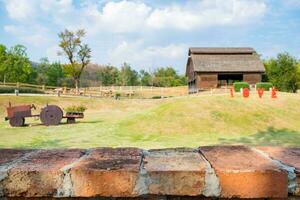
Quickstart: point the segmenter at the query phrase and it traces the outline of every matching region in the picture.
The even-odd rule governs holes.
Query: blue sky
[[[125,61],[131,64],[136,70],[145,69],[149,70],[163,66],[173,66],[180,72],[184,72],[189,47],[228,47],[253,47],[265,58],[274,57],[277,53],[286,51],[300,59],[300,0],[184,0],[163,0],[140,0],[134,1],[126,0],[118,1],[96,0],[62,0],[58,1],[52,0],[0,0],[0,43],[4,44],[9,47],[16,44],[24,44],[27,48],[28,54],[31,60],[37,61],[42,57],[48,57],[50,61],[66,61],[61,57],[57,56],[58,46],[58,33],[66,28],[73,30],[83,28],[88,32],[85,41],[92,49],[92,62],[100,64],[111,64],[119,66]]]

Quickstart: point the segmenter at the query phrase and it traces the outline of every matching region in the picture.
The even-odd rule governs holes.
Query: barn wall
[[[244,81],[250,84],[255,84],[259,82],[261,82],[262,76],[260,73],[246,73],[248,74],[243,74],[243,81]]]
[[[198,73],[197,76],[197,85],[198,89],[205,89],[216,88],[218,84],[218,77],[217,73]]]
[[[189,82],[194,80],[195,78],[194,72],[193,63],[192,59],[189,59],[187,70],[188,82],[189,80]]]

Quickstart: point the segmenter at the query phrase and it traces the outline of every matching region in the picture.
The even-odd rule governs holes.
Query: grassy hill
[[[252,95],[248,100],[241,97],[230,98],[226,95],[218,95],[212,96],[208,95],[152,100],[122,100],[118,101],[110,99],[73,98],[41,97],[8,97],[0,96],[0,118],[5,117],[5,107],[10,100],[13,104],[28,103],[35,103],[38,107],[36,114],[45,103],[60,105],[63,108],[69,105],[85,104],[88,108],[84,119],[73,125],[64,124],[54,127],[44,127],[38,119],[26,120],[32,124],[30,127],[12,128],[4,120],[0,122],[0,147],[43,148],[77,147],[118,146],[132,146],[148,148],[176,147],[180,146],[195,147],[202,145],[225,144],[268,145],[295,146],[300,146],[300,95],[281,93],[278,99],[272,99],[266,96],[262,99]]]

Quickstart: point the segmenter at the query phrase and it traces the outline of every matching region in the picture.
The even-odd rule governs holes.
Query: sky
[[[100,0],[0,0],[0,42],[8,47],[18,44],[25,45],[30,60],[37,62],[43,57],[47,57],[52,62],[57,61],[66,62],[65,57],[58,56],[59,46],[58,33],[67,28],[74,31],[82,28],[86,30],[86,36],[83,42],[88,44],[92,50],[92,63],[104,65],[108,64],[118,66],[125,62],[129,63],[136,70],[146,69],[150,71],[158,67],[173,66],[179,72],[184,73],[187,60],[189,47],[254,47],[263,58],[275,57],[279,52],[288,52],[300,60],[300,0],[172,0],[121,0],[116,1]]]

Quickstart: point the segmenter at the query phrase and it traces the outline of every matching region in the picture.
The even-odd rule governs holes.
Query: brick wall
[[[83,149],[36,150],[0,149],[0,195],[4,198],[37,198],[41,199],[48,198],[74,198],[81,197],[85,198],[104,197],[167,199],[212,198],[266,198],[295,199],[300,198],[300,148],[260,147],[253,148],[242,146],[212,146],[195,149],[180,148],[170,149],[146,150],[134,148],[105,148]]]

